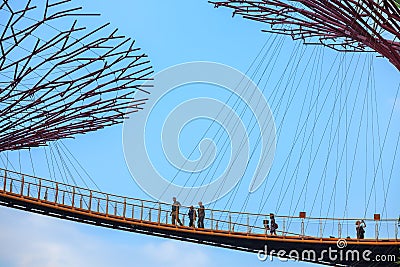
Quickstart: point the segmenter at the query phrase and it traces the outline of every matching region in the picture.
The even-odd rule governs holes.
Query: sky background
[[[321,73],[330,77],[328,83],[347,90],[336,90],[340,102],[339,107],[345,106],[349,116],[353,106],[357,107],[355,115],[362,111],[362,94],[357,95],[355,88],[366,86],[368,80],[364,71],[361,75],[362,63],[372,61],[374,68],[373,83],[378,93],[376,97],[377,105],[375,112],[379,113],[380,137],[382,141],[394,102],[397,104],[388,133],[384,163],[379,170],[385,176],[383,188],[379,188],[378,195],[389,182],[388,175],[393,166],[393,175],[386,205],[387,217],[396,218],[399,214],[398,207],[394,205],[398,199],[400,165],[393,164],[393,156],[399,131],[400,101],[395,98],[400,79],[398,72],[387,60],[369,55],[362,55],[360,63],[356,63],[357,58],[346,54],[338,65],[336,60],[337,52],[303,45],[282,37],[282,43],[271,48],[262,49],[270,35],[261,32],[263,25],[236,17],[232,19],[231,10],[214,7],[206,1],[151,1],[110,1],[100,0],[95,2],[85,0],[80,3],[88,13],[101,13],[100,17],[88,20],[88,27],[110,22],[110,29],[118,28],[120,34],[136,39],[136,44],[148,55],[155,72],[177,64],[193,61],[212,61],[228,65],[246,73],[259,52],[268,56],[278,46],[282,48],[281,54],[274,53],[277,64],[266,67],[271,80],[267,84],[277,84],[282,73],[286,66],[292,67],[301,62],[297,67],[300,71],[292,76],[302,77],[301,70],[306,69],[305,76]],[[191,266],[195,267],[232,266],[312,266],[304,263],[259,262],[256,255],[185,243],[79,224],[0,207],[0,266],[9,267],[32,266],[129,266],[133,265],[156,266]],[[98,186],[102,191],[146,199],[150,199],[133,180],[126,165],[122,147],[122,125],[63,141],[95,182],[86,181],[90,187]],[[244,210],[258,211],[263,201],[263,192],[273,192],[262,212],[277,211],[283,214],[296,214],[303,209],[309,211],[312,197],[308,199],[305,195],[298,196],[300,205],[296,210],[290,204],[296,201],[300,183],[305,182],[305,170],[300,169],[299,186],[280,176],[278,186],[274,188],[274,180],[268,180],[265,187],[254,193]],[[299,90],[300,94],[293,97],[294,101],[286,119],[280,108],[290,97],[285,96],[283,103],[274,101],[274,95],[268,86],[264,92],[274,114],[278,130],[277,153],[271,175],[276,177],[292,144],[294,128],[298,121],[303,121],[304,117],[296,117],[300,112],[303,101],[311,101],[312,97]],[[379,159],[371,157],[372,150],[365,151],[357,156],[363,158],[367,155],[368,160],[357,164],[348,213],[349,217],[364,217],[364,207],[372,181],[362,178],[364,171],[375,172],[362,164]],[[200,121],[183,131],[181,142],[183,154],[188,155],[201,135],[194,135],[207,129],[208,121]],[[251,167],[234,200],[230,201],[229,194],[214,206],[224,208],[230,203],[229,207],[234,210],[242,210],[247,194],[248,182],[252,176]],[[348,153],[347,163],[338,167],[337,160],[343,140],[333,141],[335,166],[328,167],[336,170],[342,179],[350,172],[352,153]],[[36,174],[46,176],[47,164],[43,159],[43,149],[33,149],[32,153]],[[195,88],[202,91],[201,96],[219,97],[221,101],[226,100],[226,92],[214,93],[214,87],[200,86]],[[176,97],[157,110],[158,114],[167,114],[175,105]],[[357,133],[358,121],[352,123],[349,146],[354,145]],[[321,151],[321,157],[313,168],[315,174],[322,171],[326,157]],[[26,152],[22,152],[22,168],[25,172],[32,173]],[[329,121],[329,109],[339,110],[331,102],[323,111],[321,121]],[[285,88],[307,88],[307,80],[297,83],[295,78]],[[338,206],[345,206],[340,192],[344,188],[340,187],[334,197]],[[153,153],[155,165],[164,166],[163,158],[157,151]],[[316,191],[320,180],[311,180],[307,187],[310,193]],[[338,83],[346,74],[348,64],[356,78],[344,78],[344,86]],[[296,49],[304,49],[303,59],[295,56],[291,62],[291,53]],[[383,199],[378,196],[375,201],[375,211],[381,212]],[[325,200],[331,198],[331,191],[317,194],[317,206],[324,194]],[[343,209],[338,208],[331,213],[322,215],[343,216]],[[253,68],[247,74],[257,81],[259,74]],[[256,156],[260,155],[254,137],[251,137]],[[9,153],[10,160],[18,161],[19,153]],[[365,142],[371,141],[368,131],[361,139]],[[286,186],[290,189],[285,198],[280,193]],[[317,53],[324,61],[317,64],[314,58]],[[160,124],[156,117],[152,126],[157,130]],[[323,132],[323,128],[317,128],[316,141]],[[320,205],[313,214],[320,215],[319,210],[328,206]],[[336,79],[329,76],[333,65],[333,74],[339,73]],[[340,122],[340,133],[345,132],[347,128]],[[330,141],[326,137],[322,147],[328,147]],[[333,120],[339,121],[340,113],[335,113]],[[374,210],[372,206],[367,214],[370,218]],[[182,175],[178,183],[183,183],[186,176]],[[354,102],[346,103],[346,99],[358,100]],[[353,225],[350,226],[349,234],[353,234]],[[333,180],[326,180],[328,188]],[[352,89],[350,95],[346,95],[348,88]],[[297,154],[303,154],[297,145]],[[363,123],[360,127],[372,128]],[[344,180],[339,180],[337,184],[344,184]],[[187,96],[178,91],[183,99]],[[194,153],[192,160],[200,155]],[[294,170],[294,166],[289,164],[289,169]],[[172,169],[168,175],[175,174]],[[380,147],[374,143],[371,147]]]

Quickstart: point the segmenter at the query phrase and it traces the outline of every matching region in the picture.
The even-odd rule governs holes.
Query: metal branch
[[[79,25],[77,18],[90,15],[80,13],[82,8],[70,6],[70,0],[54,1],[37,1],[36,6],[29,0],[23,5],[18,1],[0,0],[0,16],[3,22],[0,27],[0,151],[21,149],[44,145],[51,141],[63,138],[70,138],[77,134],[82,134],[120,123],[131,113],[138,111],[146,101],[149,91],[142,85],[153,72],[146,55],[141,52],[130,39],[118,35],[116,30],[107,33],[107,24],[91,30]],[[145,96],[135,99],[138,91]]]
[[[263,0],[252,1],[248,0],[228,0],[224,1],[209,1],[216,7],[227,7],[233,9],[233,15],[240,15],[247,19],[253,20],[269,24],[271,28],[267,32],[289,35],[295,40],[301,39],[307,44],[321,44],[339,51],[367,52],[376,51],[387,59],[400,71],[400,4],[394,0],[382,0],[378,1],[364,0],[333,0],[329,1],[323,0],[289,0],[283,1],[275,0],[271,1]]]

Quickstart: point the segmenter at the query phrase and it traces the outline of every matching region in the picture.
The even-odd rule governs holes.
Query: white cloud
[[[78,266],[113,267],[118,266],[183,267],[212,267],[229,266],[233,267],[256,266],[304,266],[309,266],[309,264],[303,263],[262,262],[258,261],[255,254],[241,252],[164,239],[76,223],[0,207],[0,267],[73,267]]]
[[[160,266],[167,267],[171,266],[178,267],[184,267],[188,266],[195,267],[212,266],[210,260],[205,253],[203,253],[201,249],[195,249],[190,245],[183,243],[178,246],[176,242],[168,241],[164,241],[160,243],[154,243],[143,246],[142,251],[143,252],[142,256],[153,259],[154,263],[154,266]]]
[[[78,232],[73,226],[61,221],[31,214],[24,214],[7,210],[1,209],[0,213],[2,219],[0,225],[2,232],[0,236],[0,258],[5,261],[10,263],[10,267],[23,267],[27,266],[36,267],[73,266],[89,266],[93,264],[85,255],[84,250],[87,250],[89,242],[95,247],[96,243],[88,237]]]
[[[0,207],[0,254],[0,266],[5,263],[7,267],[53,267],[90,266],[102,267],[111,266],[131,266],[131,264],[148,266],[179,267],[212,267],[211,261],[199,246],[195,246],[181,242],[165,240],[161,241],[156,238],[151,242],[140,244],[132,234],[125,232],[119,232],[129,238],[132,242],[115,238],[114,234],[119,235],[116,231],[105,229],[97,230],[97,227],[83,225],[23,212],[7,209]],[[80,231],[81,227],[91,230],[96,229],[93,234]]]

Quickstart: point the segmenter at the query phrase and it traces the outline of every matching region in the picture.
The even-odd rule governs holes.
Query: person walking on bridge
[[[366,226],[365,222],[363,221],[365,220],[358,221],[360,220],[356,221],[356,229],[357,239],[364,239],[365,230],[364,229]]]
[[[198,228],[204,228],[205,209],[205,208],[202,203],[203,202],[198,202],[199,207],[198,210],[197,214],[198,216]]]
[[[189,227],[195,227],[196,215],[196,211],[193,206],[190,206],[188,213],[189,219],[190,220],[189,223]]]
[[[179,218],[179,209],[181,205],[179,201],[177,201],[176,197],[173,197],[173,202],[171,214],[172,216],[172,224],[175,225],[177,221],[181,227],[183,225]]]
[[[275,220],[275,215],[272,213],[270,213],[270,222],[271,220],[270,233],[272,235],[277,235],[276,232],[277,227],[278,229],[278,225]]]

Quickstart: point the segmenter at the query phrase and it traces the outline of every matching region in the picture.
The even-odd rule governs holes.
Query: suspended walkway
[[[398,219],[380,219],[377,214],[374,219],[365,219],[369,235],[373,232],[373,236],[366,235],[366,239],[359,240],[353,237],[343,236],[344,230],[348,227],[354,231],[355,221],[361,219],[311,218],[302,213],[298,217],[288,216],[275,216],[279,227],[276,235],[270,235],[264,225],[267,215],[263,214],[243,213],[218,210],[206,210],[205,229],[173,225],[171,219],[171,204],[161,203],[115,195],[65,184],[3,169],[0,169],[0,205],[72,221],[143,234],[249,252],[257,253],[259,258],[263,258],[267,255],[287,259],[295,259],[327,265],[342,266],[396,266],[395,262],[399,256]],[[188,224],[186,208],[182,206],[180,217],[184,224]],[[324,235],[325,229],[336,232],[336,236]]]

